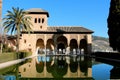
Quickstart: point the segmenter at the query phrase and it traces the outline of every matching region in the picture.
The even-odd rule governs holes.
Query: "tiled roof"
[[[31,13],[43,14],[47,14],[48,18],[49,17],[49,13],[47,11],[40,8],[32,8],[28,10],[25,11],[27,12],[33,14]]]
[[[69,27],[56,27],[50,26],[52,27],[47,27],[47,31],[50,32],[88,32],[93,33],[93,31],[85,28],[83,27],[77,27],[73,26]]]
[[[47,30],[33,31],[30,33],[38,33],[36,34],[41,33],[51,33],[49,34],[54,33],[82,33],[80,34],[85,33],[93,33],[93,31],[85,28],[83,27],[73,27],[75,26],[69,27],[56,27],[50,26],[52,27],[47,27]],[[27,33],[29,32],[23,31],[21,32],[23,33]]]
[[[30,12],[47,12],[47,11],[40,8],[32,8],[28,10],[25,11]]]

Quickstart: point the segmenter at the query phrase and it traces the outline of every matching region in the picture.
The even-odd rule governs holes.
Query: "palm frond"
[[[32,31],[31,26],[33,26],[31,22],[30,23],[31,17],[27,16],[26,15],[26,11],[25,13],[23,9],[21,9],[12,7],[12,10],[14,11],[10,11],[8,10],[5,18],[3,18],[4,24],[3,22],[3,26],[6,32],[12,32],[10,33],[16,32],[21,33],[19,32],[24,30],[29,32]],[[7,30],[9,31],[6,31]]]

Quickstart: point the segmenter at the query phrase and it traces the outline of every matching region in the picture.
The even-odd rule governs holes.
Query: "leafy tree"
[[[13,11],[10,11],[8,10],[6,15],[5,18],[3,18],[4,23],[3,21],[4,32],[5,32],[9,33],[10,31],[11,35],[13,34],[17,36],[16,40],[17,38],[16,42],[17,40],[16,45],[16,52],[20,51],[19,50],[19,43],[21,31],[26,31],[30,32],[31,31],[31,27],[29,27],[33,24],[30,23],[31,17],[25,15],[28,14],[22,9],[16,8],[12,8]]]

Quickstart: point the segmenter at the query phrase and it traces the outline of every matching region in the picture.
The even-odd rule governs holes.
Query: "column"
[[[87,77],[92,77],[92,68],[88,68],[88,73]]]
[[[67,38],[67,45],[68,45],[66,49],[66,53],[65,54],[69,55],[70,53],[70,35],[68,35]]]
[[[44,77],[46,77],[47,70],[46,65],[46,55],[45,57],[44,68]]]
[[[80,54],[80,47],[79,49],[80,43],[80,35],[78,33],[78,37],[77,41],[78,45],[77,54],[81,55]]]
[[[81,77],[80,65],[78,61],[78,71],[77,69],[78,73],[77,77]]]
[[[92,51],[92,35],[91,34],[87,34],[87,52],[90,54]]]
[[[71,77],[70,72],[71,74],[70,68],[70,64],[68,64],[67,75],[68,79],[69,78]]]
[[[47,41],[46,34],[44,34],[44,39],[45,51],[45,56],[46,54],[46,49]]]

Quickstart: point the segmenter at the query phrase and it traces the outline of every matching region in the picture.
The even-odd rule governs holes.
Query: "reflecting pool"
[[[116,79],[114,78],[120,79],[120,68],[118,67],[114,67],[114,66],[103,63],[97,62],[93,59],[88,56],[77,56],[79,55],[65,56],[61,55],[57,56],[50,56],[52,55],[47,56],[43,55],[40,55],[31,59],[27,59],[27,60],[19,64],[8,67],[0,70],[0,80],[37,80],[50,79],[52,80],[58,78],[62,80],[69,79],[73,79],[80,80],[84,79],[85,80],[99,80]],[[115,74],[116,73],[118,74]]]
[[[90,58],[89,58],[82,56],[83,57],[79,56],[37,56],[37,57],[32,59],[31,62],[26,63],[20,66],[19,67],[19,73],[20,73],[22,78],[26,77],[29,78],[29,77],[36,78],[92,78],[92,75],[91,62]]]

